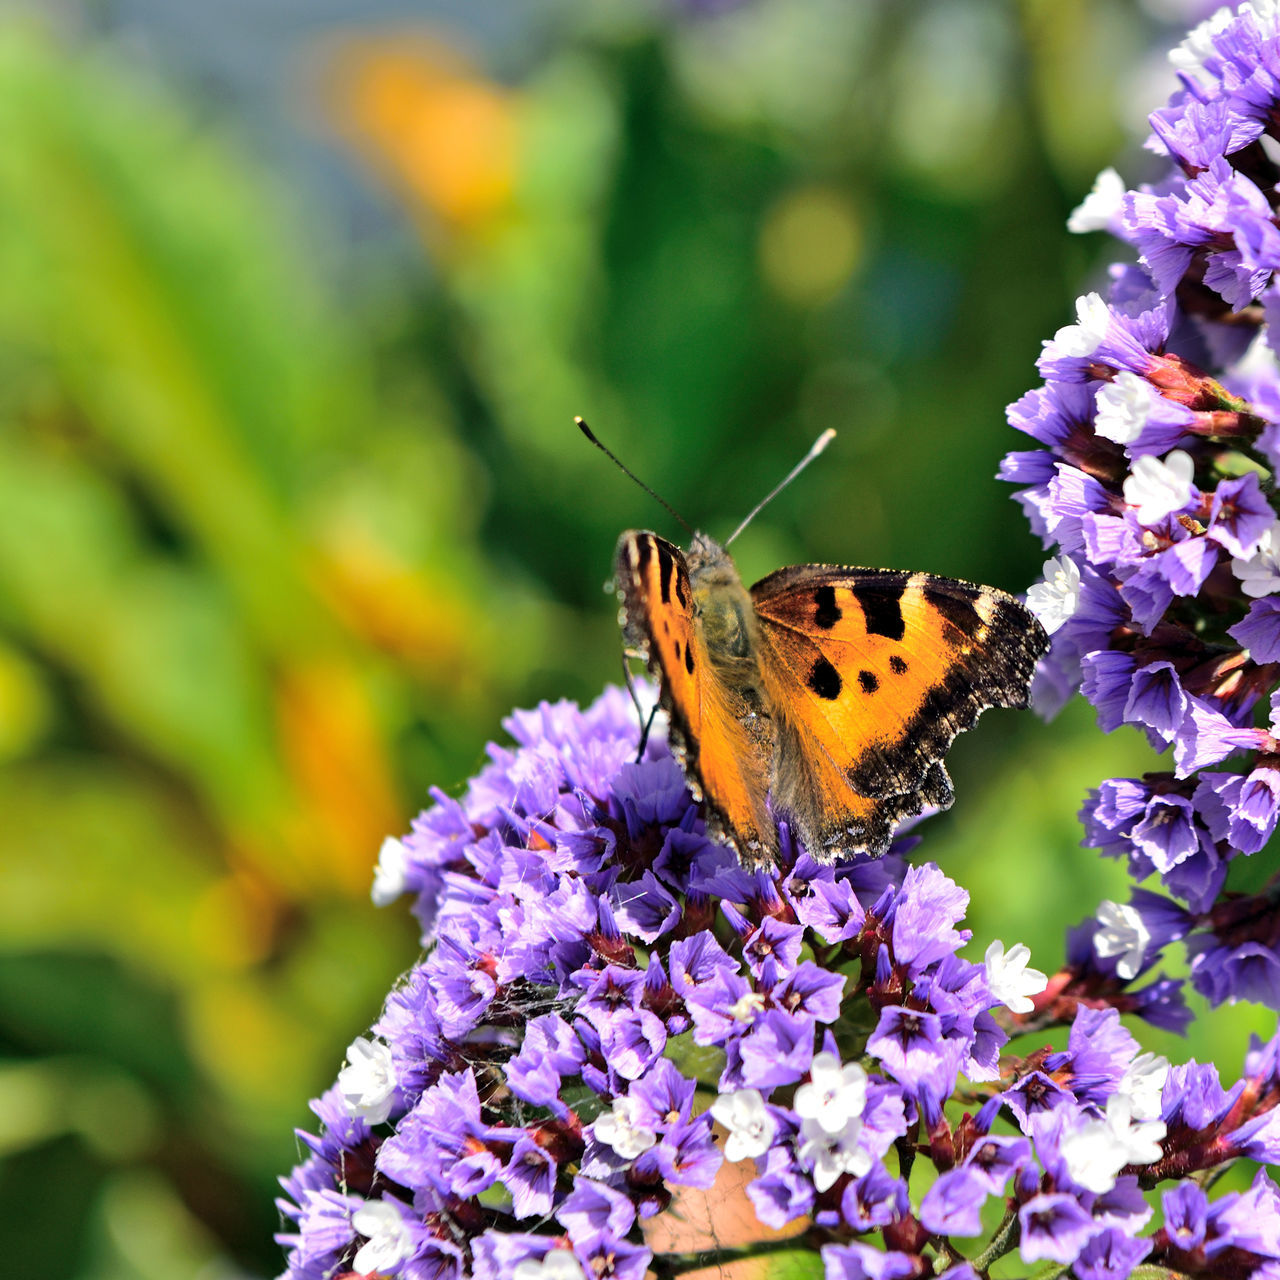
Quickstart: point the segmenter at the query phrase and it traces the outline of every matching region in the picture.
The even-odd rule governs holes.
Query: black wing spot
[[[678,572],[675,578],[675,591],[677,599],[683,610],[688,611],[690,604],[688,592],[687,578],[684,572]]]
[[[885,589],[875,588],[864,588],[855,592],[864,614],[867,635],[879,635],[894,641],[901,641],[905,633],[905,625],[900,604],[903,588],[902,584]]]
[[[815,611],[813,620],[815,625],[829,631],[842,617],[842,612],[837,603],[834,585],[824,585],[817,588],[814,593]]]
[[[694,660],[691,643],[686,646],[684,657],[685,668],[689,675],[692,675],[694,671]]]
[[[839,697],[842,689],[842,681],[835,667],[824,657],[819,657],[814,663],[810,671],[807,682],[809,688],[817,695],[827,700],[833,700]]]
[[[908,671],[908,665],[905,660],[895,654],[890,656],[889,661],[890,670],[895,674],[902,675]]]
[[[672,582],[675,575],[676,566],[674,559],[669,550],[664,544],[658,542],[657,547],[660,569],[660,590],[662,603],[670,605]]]
[[[972,600],[965,599],[942,591],[926,587],[923,592],[926,603],[936,610],[953,626],[969,639],[975,639],[985,625]]]
[[[860,670],[858,679],[863,692],[867,694],[873,694],[879,689],[879,682],[876,676],[872,672],[865,670]]]

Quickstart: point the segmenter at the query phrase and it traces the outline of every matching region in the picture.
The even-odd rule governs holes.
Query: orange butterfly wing
[[[1047,647],[1047,637],[1033,615],[1015,599],[995,589],[920,573],[814,565],[781,569],[750,589],[761,631],[760,671],[774,717],[777,743],[772,782],[774,806],[792,815],[804,844],[817,856],[835,856],[858,850],[884,852],[897,822],[931,804],[947,808],[954,795],[941,758],[957,734],[971,727],[988,706],[1026,707],[1033,667]]]
[[[776,829],[765,805],[773,745],[768,721],[717,675],[693,617],[693,595],[686,558],[680,548],[650,532],[630,531],[620,537],[616,555],[616,577],[622,597],[620,619],[628,652],[643,659],[659,681],[661,703],[669,718],[671,747],[706,806],[708,830],[734,846],[747,863],[771,862],[777,854]]]

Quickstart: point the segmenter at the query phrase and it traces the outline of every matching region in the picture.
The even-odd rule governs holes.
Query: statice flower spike
[[[967,894],[934,865],[890,858],[821,867],[796,847],[774,872],[741,874],[705,833],[704,821],[660,735],[638,765],[628,701],[612,689],[585,711],[561,703],[511,718],[518,745],[501,749],[459,800],[439,798],[405,839],[405,881],[432,895],[422,959],[392,991],[371,1035],[354,1041],[335,1087],[315,1104],[322,1132],[303,1136],[308,1158],[283,1181],[288,1280],[363,1271],[405,1280],[581,1276],[636,1280],[679,1262],[654,1256],[646,1227],[693,1190],[720,1196],[725,1162],[750,1170],[747,1198],[764,1230],[809,1220],[792,1244],[820,1251],[827,1274],[976,1275],[960,1258],[1018,1253],[1024,1268],[1048,1257],[1095,1275],[1111,1260],[1174,1255],[1180,1243],[1151,1232],[1141,1185],[1205,1174],[1230,1159],[1280,1157],[1276,1045],[1253,1045],[1245,1080],[1225,1090],[1208,1067],[1172,1068],[1141,1053],[1116,1011],[1149,1015],[1145,994],[1110,969],[1088,967],[1094,944],[1068,952],[1072,967],[1046,980],[1023,945],[990,944],[980,965],[964,959]],[[1187,926],[1177,907],[1150,893],[1134,905],[1153,948]],[[1217,1240],[1243,1240],[1244,1216],[1224,1196],[1207,1201]],[[1047,1018],[1069,1026],[1068,1048],[1056,1052],[1032,1038]],[[910,1168],[927,1161],[937,1174],[926,1193],[911,1195]],[[707,1262],[742,1260],[755,1245],[711,1249]],[[714,901],[692,888],[711,879],[728,896]],[[1005,1224],[992,1231],[993,1198],[1005,1200]],[[1256,1222],[1248,1224],[1248,1248],[1261,1248]],[[1272,1211],[1262,1187],[1250,1211]]]
[[[1261,853],[1280,822],[1280,741],[1264,709],[1280,687],[1280,527],[1275,498],[1280,456],[1280,380],[1275,323],[1280,322],[1280,18],[1272,2],[1221,10],[1174,52],[1183,87],[1151,116],[1153,150],[1170,156],[1172,166],[1159,181],[1119,194],[1109,174],[1075,221],[1080,229],[1107,229],[1129,245],[1137,261],[1115,266],[1110,288],[1079,299],[1075,323],[1058,331],[1038,360],[1045,383],[1009,408],[1010,423],[1042,448],[1011,453],[1002,469],[1052,557],[1027,597],[1054,637],[1037,682],[1036,705],[1052,711],[1076,688],[1094,705],[1104,731],[1135,724],[1158,749],[1172,749],[1167,771],[1141,779],[1141,798],[1122,815],[1107,809],[1106,785],[1085,809],[1086,844],[1125,862],[1136,881],[1152,880],[1189,914],[1185,938],[1195,988],[1214,1004],[1249,998],[1280,1009],[1280,943],[1267,905],[1280,893],[1280,875],[1241,902],[1227,896],[1234,861]],[[1145,936],[1145,923],[1128,908],[1103,904],[1094,936],[1096,964],[1126,983],[1153,966],[1170,939]],[[1081,986],[1081,972],[1055,998]]]

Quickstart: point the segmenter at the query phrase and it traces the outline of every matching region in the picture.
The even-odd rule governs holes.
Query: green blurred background
[[[292,1133],[417,947],[407,911],[368,904],[371,867],[384,834],[402,832],[432,783],[455,789],[475,768],[505,709],[541,698],[591,698],[620,668],[614,602],[601,591],[621,528],[678,529],[572,430],[576,412],[695,524],[723,537],[826,426],[840,433],[821,463],[767,510],[735,547],[746,580],[809,558],[937,570],[1023,590],[1044,558],[993,471],[1012,438],[1002,408],[1034,382],[1033,358],[1111,251],[1100,237],[1068,238],[1063,221],[1101,166],[1125,156],[1131,181],[1151,171],[1138,149],[1145,114],[1172,85],[1157,59],[1195,3],[773,0],[744,4],[426,0],[47,1],[0,8],[0,1133],[0,1218],[11,1276],[217,1280],[276,1272],[274,1178],[296,1159]],[[1063,927],[1126,889],[1124,873],[1079,849],[1075,812],[1088,785],[1151,760],[1136,737],[1101,738],[1082,707],[1053,723],[994,715],[952,755],[960,803],[930,826],[928,852],[974,893],[975,952],[993,936],[1029,942],[1042,969],[1061,961]],[[1150,1037],[1166,1053],[1220,1058],[1230,1078],[1258,1013],[1234,1009],[1203,1020],[1189,1045]]]

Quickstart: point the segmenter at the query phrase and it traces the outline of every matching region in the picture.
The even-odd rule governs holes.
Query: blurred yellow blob
[[[302,849],[326,864],[314,866],[314,878],[321,883],[335,881],[353,896],[364,896],[369,882],[372,855],[387,832],[402,829],[407,818],[390,784],[390,768],[368,698],[356,673],[342,663],[321,660],[297,663],[277,676],[276,715],[285,762],[304,804],[304,813],[310,821],[300,835]]]
[[[430,214],[454,234],[481,231],[511,204],[516,164],[517,136],[514,94],[477,73],[456,49],[425,36],[402,34],[347,39],[334,49],[325,78],[326,104],[335,127],[376,163],[421,211]]]
[[[49,725],[51,709],[44,681],[36,668],[15,650],[0,643],[0,760],[17,758],[38,745]]]
[[[195,898],[190,921],[190,946],[205,963],[223,970],[243,969],[266,960],[274,947],[280,925],[281,904],[268,885],[254,875],[248,863],[243,862],[228,874],[214,881]]]
[[[770,210],[762,227],[759,244],[760,268],[766,281],[776,294],[795,305],[816,306],[831,300],[838,294],[861,260],[864,246],[863,226],[855,208],[844,193],[826,186],[806,186],[787,193]]]

